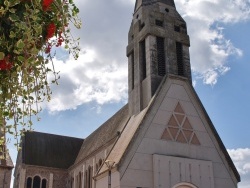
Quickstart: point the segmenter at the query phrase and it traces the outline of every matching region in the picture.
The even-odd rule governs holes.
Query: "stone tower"
[[[164,76],[175,75],[187,78],[191,82],[191,73],[189,53],[190,42],[185,21],[176,10],[174,0],[137,0],[135,6],[133,18],[129,32],[127,50],[129,73],[129,109],[131,115],[137,114],[147,106],[150,100],[156,91]]]

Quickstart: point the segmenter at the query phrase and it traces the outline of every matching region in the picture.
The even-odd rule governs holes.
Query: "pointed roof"
[[[192,85],[190,85],[189,81],[177,76],[171,75],[164,78],[154,96],[147,107],[137,115],[131,117],[126,125],[119,138],[110,152],[107,157],[107,159],[113,161],[120,167],[123,162],[124,169],[120,169],[120,172],[123,173],[127,165],[126,163],[131,160],[130,156],[134,155],[128,152],[136,152],[128,150],[135,144],[135,148],[137,148],[140,141],[138,141],[139,137],[144,134],[150,124],[151,123],[145,123],[152,121],[152,114],[150,115],[151,112],[155,110],[152,108],[156,105],[160,105],[162,101],[162,97],[164,96],[171,86],[176,80],[180,80],[194,98],[194,102],[199,106],[198,108],[203,112],[201,112],[205,118],[208,125],[207,129],[210,129],[218,144],[216,144],[223,154],[226,160],[225,161],[231,169],[234,175],[238,182],[240,182],[240,176],[235,166],[224,145],[215,128],[208,115]],[[106,165],[102,165],[102,166],[98,172],[98,174],[104,173],[107,169]],[[177,112],[181,111],[177,104],[176,111]],[[195,141],[194,144],[196,145],[200,145],[199,141]]]
[[[174,0],[136,0],[135,8],[134,11],[136,11],[140,6],[144,5],[148,5],[153,4],[158,2],[166,4],[170,6],[175,7],[175,3]]]

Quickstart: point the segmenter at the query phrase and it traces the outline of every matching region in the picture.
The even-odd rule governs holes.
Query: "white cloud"
[[[90,1],[84,0],[75,1],[80,9],[80,16],[83,22],[83,28],[80,30],[72,30],[73,35],[81,37],[80,44],[82,49],[82,53],[77,61],[69,59],[64,62],[57,60],[55,64],[57,69],[60,73],[61,78],[59,87],[53,87],[53,99],[47,106],[50,111],[57,111],[77,108],[77,106],[93,101],[100,105],[111,102],[116,102],[127,99],[127,63],[126,50],[128,30],[131,23],[135,0],[111,0],[108,2],[101,0]],[[250,16],[250,0],[175,0],[177,9],[187,22],[188,32],[190,36],[191,44],[190,52],[192,68],[194,75],[194,83],[200,79],[206,84],[213,85],[217,83],[219,77],[227,73],[230,69],[229,56],[240,57],[244,53],[239,49],[228,39],[224,35],[224,29],[222,25],[237,23],[243,21],[249,20]]]
[[[96,54],[95,50],[90,49],[86,49],[83,54],[82,52],[76,62],[72,57],[64,62],[54,59],[54,65],[56,70],[60,72],[61,77],[59,81],[59,86],[52,86],[53,94],[52,100],[47,104],[47,108],[52,112],[61,111],[63,110],[74,109],[78,106],[88,102],[94,101],[99,104],[122,101],[127,99],[127,76],[126,65],[125,63],[118,66],[117,62],[110,62],[108,65],[98,59],[98,54]]]
[[[231,56],[242,56],[243,52],[232,44],[230,40],[225,38],[223,31],[225,29],[220,25],[225,24],[231,24],[244,21],[249,20],[250,16],[250,4],[249,0],[187,0],[176,0],[177,9],[179,10],[180,14],[182,14],[187,23],[189,33],[191,42],[191,49],[190,49],[192,69],[194,73],[196,79],[201,78],[205,84],[213,85],[217,83],[218,78],[225,73],[230,70],[228,63],[228,58]]]
[[[228,152],[230,155],[235,164],[237,169],[241,176],[242,183],[239,184],[239,188],[250,188],[250,148],[239,148],[237,149],[232,149],[228,150]]]

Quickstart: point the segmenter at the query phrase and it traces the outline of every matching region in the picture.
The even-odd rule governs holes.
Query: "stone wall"
[[[11,169],[9,168],[1,167],[0,165],[0,188],[10,188],[11,177],[12,171],[12,167]]]
[[[23,177],[24,179],[23,181],[22,178],[19,178],[14,188],[23,187],[25,187],[27,182],[27,178],[31,177],[32,179],[36,176],[38,176],[42,179],[46,179],[47,181],[47,187],[50,188],[66,188],[67,181],[68,175],[67,170],[42,167],[38,166],[36,166],[22,165],[20,172],[25,173],[23,174],[16,174],[16,176]],[[23,184],[22,182],[24,182],[24,185],[19,185],[20,183]]]

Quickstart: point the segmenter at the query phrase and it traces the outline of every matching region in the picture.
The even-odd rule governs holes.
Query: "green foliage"
[[[38,104],[45,100],[50,101],[51,95],[50,84],[48,80],[48,75],[53,73],[54,77],[51,83],[56,83],[59,78],[58,72],[54,71],[51,50],[52,47],[58,47],[62,45],[77,59],[79,51],[78,41],[73,38],[68,27],[70,21],[76,28],[80,28],[81,24],[77,16],[79,10],[75,5],[72,0],[0,0],[0,80],[0,131],[14,135],[17,140],[16,144],[18,147],[18,139],[22,136],[25,131],[32,129],[32,116],[36,116],[41,109]],[[0,146],[3,142],[3,139],[0,139]],[[8,126],[5,122],[11,122]]]

